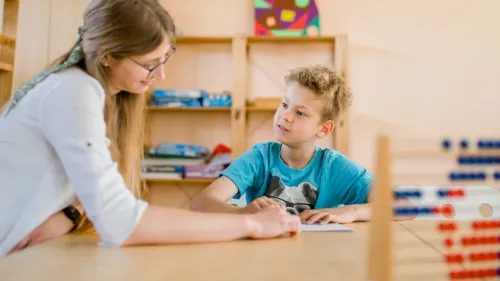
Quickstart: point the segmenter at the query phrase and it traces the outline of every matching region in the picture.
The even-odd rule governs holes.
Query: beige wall
[[[473,3],[465,0],[415,1],[384,0],[374,1],[346,0],[317,0],[322,16],[322,31],[326,36],[347,32],[350,42],[350,77],[355,96],[351,121],[351,155],[356,161],[372,169],[375,137],[380,132],[412,133],[421,137],[462,136],[500,136],[500,113],[497,109],[500,102],[500,21],[495,18],[500,2],[493,0],[483,0]],[[16,83],[35,73],[41,66],[67,49],[76,40],[76,32],[86,0],[25,0],[20,2],[30,16],[22,19],[31,29],[30,35],[20,35],[19,43],[37,40],[18,49],[18,66],[16,70]],[[237,0],[161,0],[175,18],[178,27],[188,35],[231,35],[237,32],[253,33],[251,1]],[[273,48],[265,47],[252,49],[250,96],[279,96],[283,87],[282,78],[288,68],[302,64],[331,62],[330,48],[322,45],[306,49],[302,47]],[[228,47],[210,47],[200,48],[186,47],[166,69],[170,76],[162,86],[190,87],[203,85],[214,91],[230,88],[230,55]],[[250,121],[254,129],[250,137],[251,143],[272,138],[270,127],[271,114],[259,114]],[[226,133],[221,133],[222,141],[229,141]],[[61,23],[55,21],[55,15],[63,16]],[[52,20],[48,21],[47,15],[41,12],[50,12]],[[62,8],[68,8],[70,12],[62,13]]]

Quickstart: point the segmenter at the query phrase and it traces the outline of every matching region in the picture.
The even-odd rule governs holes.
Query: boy
[[[316,146],[316,140],[326,137],[331,133],[339,114],[351,104],[352,95],[343,79],[332,70],[323,66],[295,68],[285,77],[286,89],[282,102],[275,114],[273,125],[277,142],[259,143],[235,160],[228,168],[221,173],[220,177],[192,200],[191,208],[198,211],[217,212],[257,212],[267,205],[278,204],[289,212],[299,215],[304,223],[349,223],[355,221],[370,220],[370,195],[372,180],[372,175],[347,157],[332,149],[323,149]],[[243,193],[247,195],[248,205],[242,208],[225,203],[232,197],[238,199]]]

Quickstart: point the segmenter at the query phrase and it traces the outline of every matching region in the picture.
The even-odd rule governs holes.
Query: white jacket
[[[99,82],[80,69],[71,68],[50,76],[29,92],[8,115],[0,117],[0,257],[5,256],[14,246],[51,215],[70,204],[77,196],[101,238],[105,244],[118,246],[130,235],[147,207],[147,203],[136,199],[125,185],[123,179],[111,157],[108,147],[110,142],[106,137],[106,126],[104,120],[104,109],[105,93]]]

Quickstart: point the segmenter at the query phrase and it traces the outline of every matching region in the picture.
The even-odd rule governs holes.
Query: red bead
[[[460,277],[460,273],[456,271],[451,271],[449,275],[450,279],[459,279]]]
[[[441,211],[441,209],[437,207],[433,208],[433,213],[435,214],[439,214]]]
[[[449,192],[449,196],[452,197],[460,197],[464,196],[464,191],[460,189],[453,189],[455,190],[450,190]]]
[[[476,253],[472,253],[470,254],[469,255],[469,259],[473,261],[477,261],[480,260],[481,257],[480,254]]]
[[[449,222],[451,223],[440,223],[438,226],[440,231],[453,231],[457,229],[457,227],[455,223],[453,222]]]
[[[448,247],[452,247],[454,244],[453,240],[451,238],[447,238],[446,240],[445,238],[445,245]]]
[[[462,263],[464,262],[464,258],[463,255],[459,254],[454,254],[456,255],[446,255],[446,259],[447,263]]]
[[[453,217],[454,213],[454,209],[453,206],[449,205],[450,204],[446,204],[442,206],[441,211],[443,214],[448,216]]]
[[[487,272],[487,276],[485,277],[495,277],[497,274],[497,270],[495,269],[488,269]]]

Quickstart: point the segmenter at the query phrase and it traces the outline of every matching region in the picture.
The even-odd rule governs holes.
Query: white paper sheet
[[[352,228],[347,227],[344,225],[336,223],[332,223],[323,225],[319,224],[302,224],[301,229],[302,232],[333,232],[337,231],[344,232],[353,232]]]

